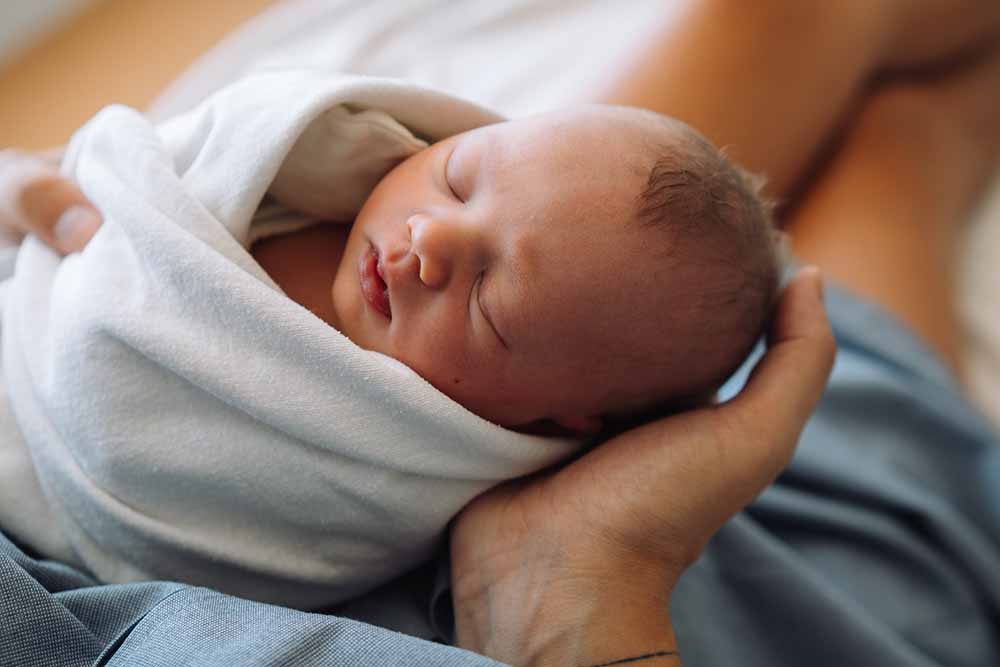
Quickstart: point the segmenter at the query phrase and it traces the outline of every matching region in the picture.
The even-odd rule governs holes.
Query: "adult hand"
[[[663,655],[676,647],[666,608],[669,595],[682,571],[697,558],[711,535],[769,484],[789,462],[802,429],[822,393],[836,352],[822,303],[822,285],[818,269],[804,269],[785,290],[772,321],[767,353],[757,364],[746,387],[730,401],[671,416],[618,435],[567,466],[493,489],[470,503],[453,524],[451,545],[457,640],[460,646],[515,664],[599,664],[650,653]]]
[[[0,234],[7,243],[18,241],[24,234],[34,234],[63,255],[82,250],[101,224],[100,215],[75,184],[63,177],[58,169],[62,148],[37,154],[9,149],[0,151]]]

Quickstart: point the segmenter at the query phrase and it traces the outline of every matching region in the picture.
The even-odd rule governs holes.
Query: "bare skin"
[[[959,376],[961,329],[955,307],[956,246],[962,226],[996,170],[1000,139],[1000,48],[987,57],[939,80],[897,85],[874,96],[855,120],[839,152],[819,176],[789,223],[796,255],[822,267],[829,276],[879,304],[919,334]]]
[[[75,184],[61,177],[58,168],[63,151],[61,147],[43,153],[31,154],[11,149],[0,151],[0,247],[17,245],[25,233],[33,233],[64,254],[82,249],[96,231],[101,221],[97,211]]]
[[[960,227],[994,167],[995,141],[982,139],[996,134],[995,109],[1000,92],[994,43],[1000,30],[1000,4],[978,1],[877,3],[792,3],[772,0],[756,3],[711,0],[691,4],[682,17],[654,30],[616,81],[597,95],[602,101],[646,107],[688,121],[745,166],[768,177],[771,197],[800,200],[787,223],[797,255],[910,325],[960,376],[958,344],[961,336],[953,305],[954,246]],[[924,122],[932,126],[923,146],[883,153],[884,144],[895,139],[879,135],[882,126],[918,135]],[[908,84],[891,82],[894,73],[944,70],[931,80]],[[817,174],[817,161],[825,149],[834,155]],[[892,92],[883,95],[875,84],[888,78]],[[932,159],[913,161],[921,150],[933,151]],[[897,123],[916,109],[922,118]],[[977,139],[971,142],[955,136],[963,131]],[[850,138],[831,146],[845,132]],[[921,197],[934,202],[922,207]]]
[[[619,436],[559,471],[497,488],[475,500],[455,521],[451,541],[458,642],[462,646],[518,665],[597,664],[651,652],[677,649],[666,607],[675,578],[696,558],[709,536],[771,481],[790,459],[800,430],[819,397],[832,361],[833,347],[818,296],[818,273],[808,270],[785,292],[771,331],[770,348],[747,387],[731,402],[660,420]],[[687,9],[637,50],[633,64],[616,74],[617,85],[602,98],[673,114],[699,128],[754,170],[770,173],[774,195],[785,196],[806,179],[818,151],[868,100],[865,92],[873,79],[895,69],[937,65],[995,31],[1000,7],[994,1],[933,1],[796,3],[779,0],[706,0],[687,2]],[[862,130],[913,111],[889,95],[872,99],[872,111],[860,114],[826,173],[814,182],[792,226],[811,225],[839,234],[837,201],[854,201],[849,166],[874,160],[862,147],[875,148]],[[975,182],[975,174],[943,180],[940,196],[964,204],[972,195],[954,182]],[[914,116],[914,132],[930,132],[942,112]],[[12,225],[34,230],[46,222],[28,220],[22,213]],[[934,260],[919,271],[944,272],[948,267]],[[889,310],[907,302],[875,295]],[[680,658],[663,656],[656,664],[679,664]],[[615,479],[641,480],[642,484],[615,485]],[[916,181],[903,180],[893,185],[908,189]],[[984,102],[968,102],[982,114]]]
[[[994,168],[996,156],[996,69],[992,62],[966,65],[914,88],[864,96],[870,82],[897,67],[939,67],[966,52],[969,40],[982,41],[995,34],[1000,8],[994,3],[966,3],[968,12],[949,12],[954,3],[897,3],[892,17],[857,14],[838,3],[816,4],[793,29],[777,19],[749,23],[742,13],[751,3],[693,2],[687,14],[646,46],[604,101],[633,104],[680,117],[728,147],[739,160],[771,175],[774,195],[786,195],[811,175],[810,166],[821,146],[847,123],[846,138],[836,148],[830,168],[812,182],[791,226],[799,252],[910,324],[954,365],[956,327],[950,308],[951,246],[960,222]],[[621,500],[633,520],[602,525],[608,506],[597,515],[581,514],[578,503],[594,480],[585,474],[592,462],[615,451],[600,448],[564,471],[584,475],[574,493],[572,476],[563,473],[485,494],[462,513],[451,534],[459,644],[518,664],[590,664],[677,647],[666,609],[671,576],[663,558],[650,566],[649,553],[670,554],[671,548],[650,546],[650,532],[629,539],[616,529],[627,523],[634,528],[652,505],[622,497],[618,487],[601,497]],[[877,246],[877,264],[888,271],[863,273],[853,261],[860,240],[848,231],[877,228],[886,241]],[[869,211],[887,207],[887,214],[858,225],[841,224],[866,203]],[[798,3],[763,2],[752,6],[775,12],[799,12]],[[603,469],[634,473],[624,455]],[[577,551],[584,538],[559,537],[563,530],[589,535],[590,548]],[[761,60],[748,59],[755,43],[769,46]],[[928,164],[942,154],[949,156],[940,173]],[[898,175],[890,173],[905,157],[913,168]],[[885,131],[905,118],[911,123],[905,132]],[[698,548],[682,557],[675,573],[698,554]],[[938,289],[918,310],[929,283]],[[646,596],[631,587],[639,580],[649,584]],[[929,205],[928,211],[899,205],[911,201]],[[917,238],[917,253],[897,242]],[[661,527],[674,521],[661,516],[647,525]],[[874,193],[867,186],[874,174],[881,187]],[[829,236],[811,246],[814,230]],[[680,664],[679,656],[662,657],[663,664]],[[925,29],[896,32],[901,24]],[[647,441],[671,441],[665,432]],[[598,552],[603,567],[587,559]],[[533,520],[547,517],[548,531]],[[772,415],[778,407],[772,403],[762,412]],[[845,12],[831,18],[832,6]]]
[[[934,67],[964,55],[990,41],[1000,30],[1000,4],[986,0],[944,0],[873,2],[850,0],[843,2],[789,2],[785,0],[704,0],[687,2],[678,14],[670,14],[637,45],[628,60],[609,70],[608,81],[588,99],[604,102],[642,107],[673,116],[692,125],[749,170],[768,175],[770,196],[786,200],[810,173],[811,162],[853,111],[864,105],[872,80],[898,71]]]

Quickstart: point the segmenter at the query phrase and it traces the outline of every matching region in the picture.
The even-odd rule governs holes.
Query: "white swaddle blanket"
[[[3,320],[4,370],[14,414],[52,514],[79,562],[106,583],[155,578],[177,579],[263,600],[312,609],[344,600],[405,571],[429,556],[448,521],[476,494],[503,480],[531,472],[573,452],[575,442],[517,434],[474,416],[392,358],[361,349],[283,294],[248,253],[252,219],[269,188],[283,202],[335,220],[351,220],[374,184],[395,163],[424,145],[414,135],[432,141],[499,120],[498,116],[455,98],[391,80],[290,71],[257,74],[219,91],[193,110],[157,128],[132,109],[110,106],[73,136],[62,168],[100,209],[106,222],[84,252],[61,260],[34,238],[24,242],[7,295]]]

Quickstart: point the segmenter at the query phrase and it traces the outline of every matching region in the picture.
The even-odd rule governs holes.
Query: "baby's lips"
[[[381,256],[379,256],[376,265],[376,270],[377,274],[382,281],[386,285],[386,289],[388,289],[388,280],[386,274],[385,266],[383,260]]]
[[[360,285],[363,297],[368,305],[391,320],[391,309],[388,288],[383,276],[380,258],[375,247],[370,245],[362,255],[359,261],[359,267]]]

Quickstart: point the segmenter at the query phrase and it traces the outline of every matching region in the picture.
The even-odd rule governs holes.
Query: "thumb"
[[[818,269],[804,269],[783,292],[771,321],[767,352],[757,364],[745,388],[731,401],[661,418],[615,436],[565,468],[552,478],[550,490],[564,484],[566,498],[587,499],[581,488],[590,489],[602,502],[588,513],[580,500],[573,508],[591,530],[598,526],[607,543],[631,545],[630,552],[653,554],[684,566],[691,562],[712,534],[767,486],[790,460],[802,428],[821,396],[834,359],[835,347],[822,302],[822,285]]]
[[[670,508],[670,519],[695,544],[718,529],[727,519],[749,503],[786,466],[793,453],[803,426],[820,398],[832,366],[835,347],[821,299],[822,285],[818,269],[804,269],[783,292],[772,319],[767,352],[757,364],[742,392],[728,402],[669,416],[620,434],[590,452],[564,472],[590,470],[593,484],[602,483],[614,488],[618,500],[631,500],[633,507]]]
[[[689,501],[691,532],[701,531],[705,539],[733,515],[747,505],[772,481],[790,461],[804,425],[821,397],[834,360],[835,345],[822,303],[822,281],[818,269],[806,268],[784,290],[771,321],[767,351],[757,364],[742,391],[726,403],[690,413],[682,413],[673,419],[674,437],[669,438],[675,463],[682,462],[686,474],[676,477],[673,492],[685,494]],[[671,426],[669,417],[663,425]]]
[[[727,422],[737,424],[745,432],[742,442],[725,439],[732,447],[726,458],[756,474],[749,480],[747,503],[778,475],[791,459],[802,430],[824,391],[834,361],[836,346],[822,302],[823,292],[822,276],[816,267],[808,267],[801,270],[784,291],[772,319],[768,336],[768,349],[753,370],[747,384],[738,395],[718,409],[728,417]]]

